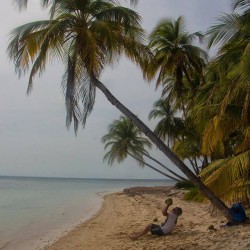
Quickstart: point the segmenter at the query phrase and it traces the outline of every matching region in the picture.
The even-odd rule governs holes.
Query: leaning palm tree
[[[26,24],[15,29],[12,33],[12,37],[8,49],[9,58],[14,61],[16,70],[19,74],[26,73],[32,63],[28,88],[28,92],[31,90],[34,76],[39,72],[43,72],[48,61],[52,58],[57,58],[63,62],[66,66],[63,82],[65,87],[65,91],[68,127],[73,118],[76,130],[80,119],[84,126],[88,115],[90,114],[94,104],[96,87],[102,91],[109,101],[134,123],[189,179],[197,186],[226,217],[231,218],[230,212],[225,204],[212,193],[172,151],[135,115],[116,99],[99,79],[99,77],[106,65],[111,63],[123,53],[130,59],[143,67],[144,61],[148,61],[152,59],[147,47],[143,44],[144,40],[144,33],[140,25],[140,16],[132,10],[121,6],[116,1],[100,0],[88,0],[84,1],[78,0],[57,0],[57,5],[50,20],[39,21]],[[82,108],[79,103],[83,104]]]
[[[142,166],[146,165],[155,170],[159,172],[156,168],[151,166],[151,165],[144,161],[143,156],[153,161],[158,164],[174,176],[167,174],[160,171],[160,173],[171,179],[176,180],[174,181],[187,180],[167,167],[151,156],[145,148],[151,149],[152,145],[149,140],[143,137],[141,131],[132,123],[130,119],[121,116],[119,120],[115,120],[109,127],[108,133],[102,137],[102,142],[105,143],[105,149],[109,148],[109,151],[104,155],[104,160],[108,160],[108,164],[112,165],[116,159],[119,163],[126,159],[128,155],[135,159],[138,163]]]

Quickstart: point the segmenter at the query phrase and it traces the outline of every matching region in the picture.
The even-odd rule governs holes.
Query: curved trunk
[[[211,202],[229,221],[232,217],[228,208],[219,198],[215,196],[213,192],[205,185],[201,181],[174,153],[169,149],[163,141],[159,139],[157,135],[150,130],[140,119],[129,110],[113,96],[109,90],[97,79],[92,72],[91,77],[92,83],[99,89],[100,89],[109,101],[119,110],[127,117],[132,120],[133,123],[153,142],[174,164],[186,175],[191,182],[199,188],[199,189]]]
[[[179,180],[184,180],[182,181],[186,180],[188,179],[186,179],[181,176],[177,174],[167,167],[157,160],[149,155],[145,154],[142,154],[146,157],[147,157],[158,164],[171,173],[175,176],[179,178]]]
[[[129,153],[127,154],[129,155],[136,160],[142,163],[150,168],[163,175],[169,178],[178,182],[179,181],[181,180],[177,179],[176,178],[164,173],[164,172],[161,171],[147,163],[143,161]]]

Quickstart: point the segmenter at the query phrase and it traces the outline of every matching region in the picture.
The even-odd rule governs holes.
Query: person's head
[[[182,214],[182,209],[179,207],[175,207],[174,209],[173,207],[173,212],[179,216]]]

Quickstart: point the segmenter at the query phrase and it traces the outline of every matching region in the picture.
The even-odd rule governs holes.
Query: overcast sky
[[[9,62],[6,52],[10,31],[17,26],[33,20],[44,19],[47,15],[40,10],[39,0],[30,0],[28,11],[20,13],[11,6],[12,0],[1,0],[0,21],[0,56],[1,60],[0,75],[0,175],[29,176],[73,177],[122,178],[162,178],[162,176],[146,168],[140,169],[134,161],[127,159],[124,163],[110,167],[103,161],[104,149],[101,138],[107,131],[107,127],[114,119],[118,119],[121,114],[116,108],[111,105],[98,90],[94,110],[88,119],[85,129],[80,129],[76,138],[72,127],[68,131],[65,126],[65,119],[66,115],[64,101],[60,84],[64,68],[59,65],[49,65],[46,71],[42,76],[35,79],[32,95],[26,96],[27,76],[20,79],[15,75],[13,63]],[[230,10],[231,0],[140,0],[137,10],[143,18],[143,26],[149,33],[160,19],[166,17],[176,18],[181,15],[186,18],[187,28],[190,32],[203,31],[208,27],[216,22],[216,18],[221,14]],[[150,84],[143,81],[141,73],[137,67],[126,60],[121,60],[118,67],[106,69],[102,76],[102,81],[118,99],[141,119],[153,129],[153,125],[149,123],[147,118],[153,104],[160,96],[160,91],[155,92],[154,81]],[[158,150],[154,150],[152,154],[175,171],[175,166],[164,156]]]

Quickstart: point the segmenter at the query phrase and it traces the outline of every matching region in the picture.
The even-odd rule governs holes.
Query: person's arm
[[[162,214],[165,216],[168,216],[168,212],[167,212],[170,205],[166,205],[162,210]]]

